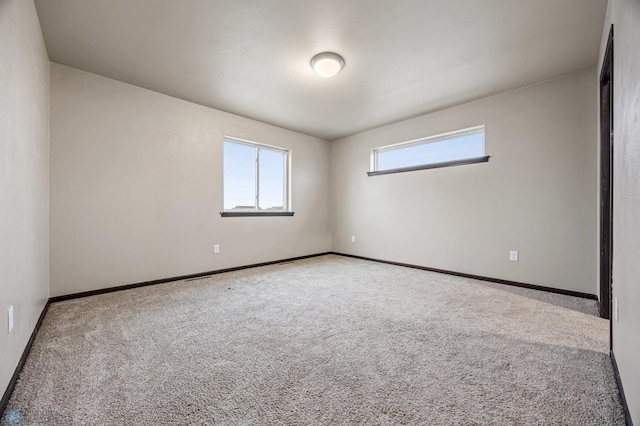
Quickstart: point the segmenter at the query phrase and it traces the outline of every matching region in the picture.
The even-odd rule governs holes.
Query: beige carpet
[[[196,424],[255,425],[417,424],[433,425],[466,424],[563,424],[586,425],[625,424],[608,353],[608,323],[595,316],[595,301],[591,301],[348,258],[330,255],[296,262],[222,274],[195,281],[182,281],[52,304],[7,409],[21,411],[23,425],[177,425]]]

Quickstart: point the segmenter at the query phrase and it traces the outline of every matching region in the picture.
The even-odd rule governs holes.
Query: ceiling
[[[199,0],[35,0],[50,60],[210,107],[332,140],[382,125],[596,66],[607,0],[595,0]],[[322,51],[334,51],[345,57],[345,69],[329,80],[315,75],[309,64],[311,57]]]

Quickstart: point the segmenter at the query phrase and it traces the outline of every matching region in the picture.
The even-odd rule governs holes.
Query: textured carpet
[[[596,316],[593,301],[330,255],[310,259],[79,299],[51,305],[7,409],[20,411],[23,425],[85,425],[264,424],[318,425],[350,424],[564,424],[587,425],[625,424],[608,353],[608,323]]]

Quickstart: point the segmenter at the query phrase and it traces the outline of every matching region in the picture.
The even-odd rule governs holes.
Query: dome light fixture
[[[334,76],[344,67],[345,61],[340,55],[332,52],[324,52],[316,55],[311,59],[311,66],[317,74],[325,78],[329,78]]]

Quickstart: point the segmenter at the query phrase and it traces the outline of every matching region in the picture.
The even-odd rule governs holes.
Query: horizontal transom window
[[[476,127],[401,143],[374,149],[372,153],[372,165],[370,175],[383,174],[457,165],[487,161],[484,151],[484,126]]]

